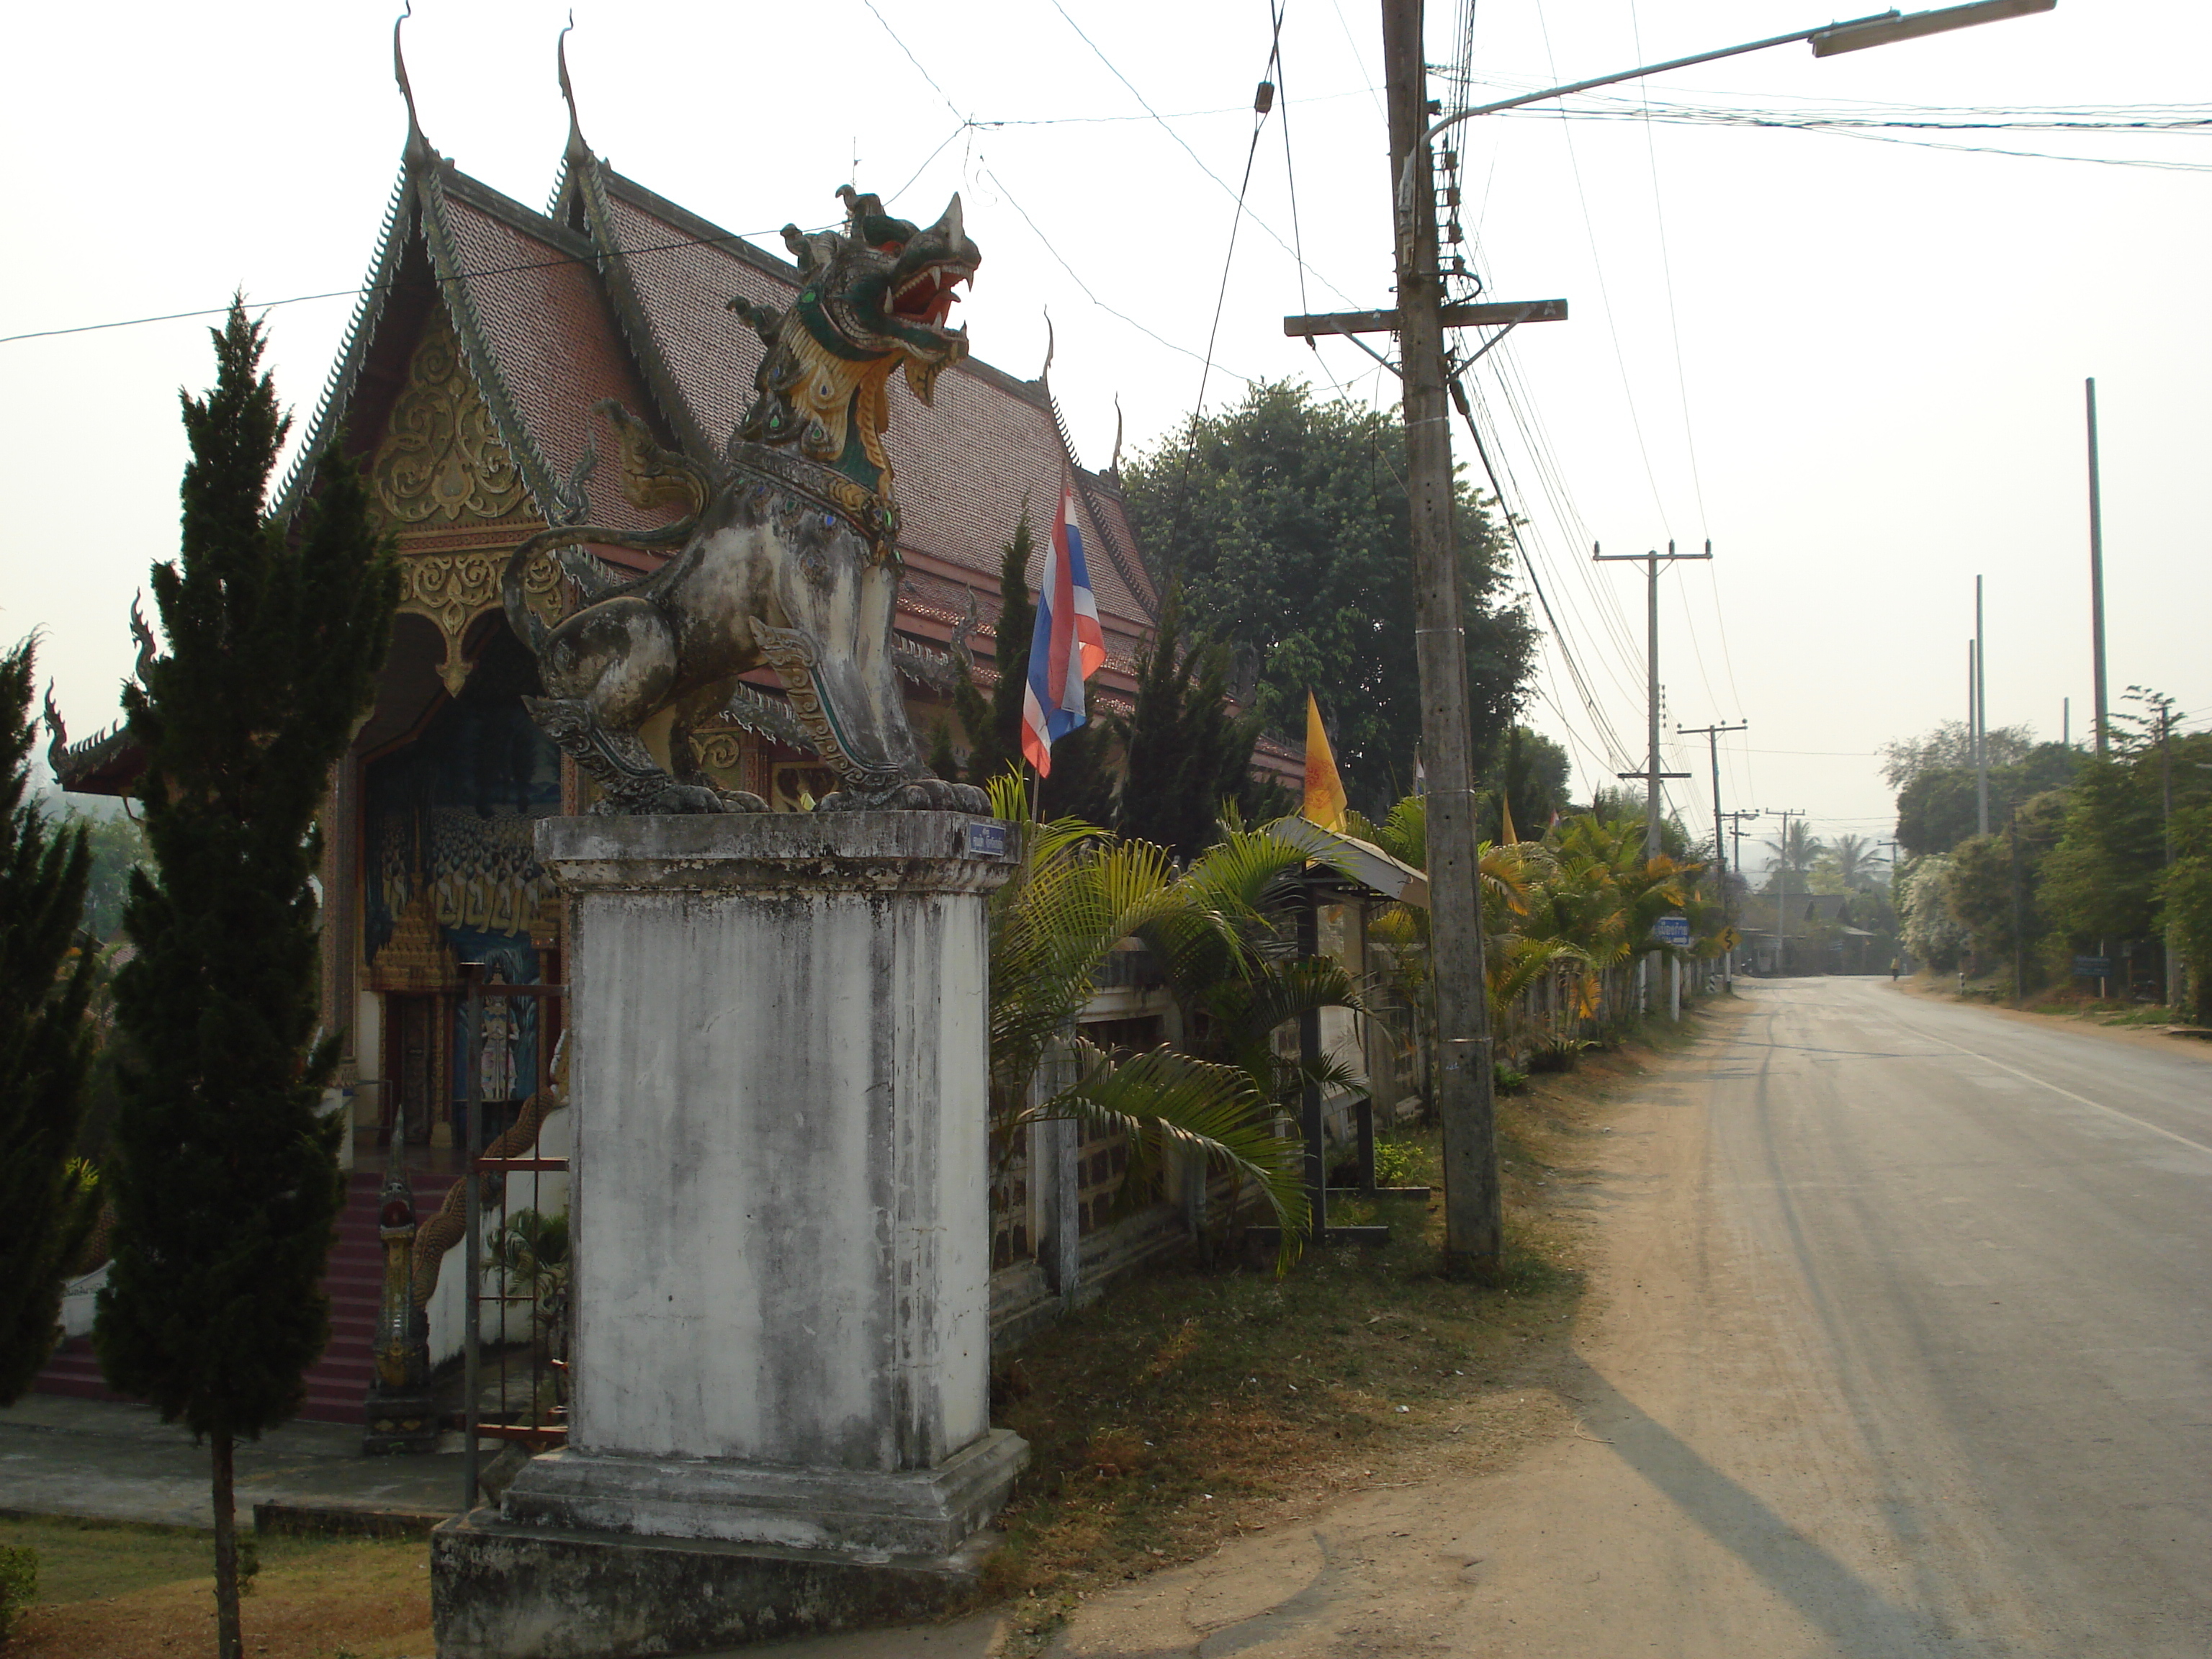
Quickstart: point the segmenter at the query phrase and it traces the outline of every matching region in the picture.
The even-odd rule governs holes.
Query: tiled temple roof
[[[1136,549],[1117,489],[1079,467],[1043,382],[1020,380],[971,358],[939,378],[931,407],[902,395],[892,398],[887,441],[902,516],[901,550],[973,570],[994,596],[1001,550],[1026,502],[1039,543],[1032,583],[1041,576],[1045,535],[1063,478],[1079,482],[1079,512],[1101,611],[1133,639],[1151,629],[1159,598]],[[677,402],[669,421],[693,445],[719,454],[750,403],[762,344],[726,308],[732,295],[781,306],[798,292],[796,269],[624,177],[573,145],[555,211],[562,222],[585,228],[605,256],[608,289],[633,348]]]

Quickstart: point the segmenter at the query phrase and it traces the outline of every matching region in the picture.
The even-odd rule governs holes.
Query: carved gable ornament
[[[465,519],[498,519],[527,505],[527,489],[507,447],[499,439],[492,416],[465,367],[459,342],[444,309],[434,309],[410,363],[408,382],[393,406],[371,474],[377,501],[395,526],[449,524]]]

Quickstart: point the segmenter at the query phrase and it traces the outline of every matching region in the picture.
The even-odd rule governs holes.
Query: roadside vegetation
[[[2212,730],[2187,730],[2172,698],[2133,686],[2112,718],[2106,756],[2055,744],[2036,744],[2019,727],[1987,733],[1990,834],[1979,835],[1972,740],[1959,722],[1886,750],[1886,775],[1899,791],[1900,864],[1895,892],[1905,947],[1917,964],[1974,994],[2031,1006],[2113,1005],[2096,1018],[2128,1017],[2129,1023],[2212,1024]]]

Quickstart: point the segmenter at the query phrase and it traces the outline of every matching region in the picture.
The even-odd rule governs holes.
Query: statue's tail
[[[527,602],[524,581],[532,558],[550,548],[582,547],[586,544],[618,546],[641,551],[665,552],[683,547],[696,526],[701,514],[695,512],[658,531],[637,532],[599,526],[574,525],[549,527],[517,545],[505,565],[501,582],[502,607],[510,626],[535,655],[541,654],[549,630]],[[585,604],[592,604],[635,583],[611,581],[604,584],[586,581]]]

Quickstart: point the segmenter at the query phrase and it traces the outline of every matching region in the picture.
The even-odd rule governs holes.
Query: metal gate
[[[539,1206],[544,1177],[569,1172],[568,1158],[530,1156],[552,1103],[559,1045],[547,1042],[549,1021],[537,1022],[544,1064],[534,1101],[541,1103],[533,1121],[527,1114],[489,1136],[483,1085],[486,1004],[496,1002],[509,1014],[516,1000],[533,1000],[548,1014],[565,1004],[567,986],[490,983],[483,963],[464,963],[466,1083],[465,1240],[465,1509],[474,1509],[481,1499],[481,1450],[484,1441],[518,1444],[534,1455],[566,1442],[571,1255],[566,1212],[551,1217]],[[500,1224],[487,1241],[487,1218]],[[488,1320],[495,1340],[485,1340]]]

